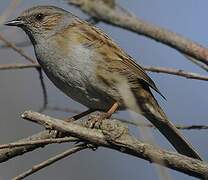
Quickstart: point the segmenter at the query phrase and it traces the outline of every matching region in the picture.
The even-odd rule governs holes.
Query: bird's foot
[[[103,120],[111,118],[112,114],[116,111],[118,107],[118,103],[116,101],[107,112],[99,112],[94,115],[91,115],[87,122],[87,127],[91,128],[95,128],[100,129],[100,127],[102,124],[102,122]]]
[[[100,128],[102,124],[102,121],[110,116],[107,114],[109,113],[99,112],[98,113],[91,115],[86,123],[86,125],[88,128],[92,128],[93,130],[93,128],[97,129],[101,129]]]

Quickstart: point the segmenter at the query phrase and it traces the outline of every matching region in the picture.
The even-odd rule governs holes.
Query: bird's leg
[[[91,113],[97,110],[92,109],[89,109],[81,113],[68,118],[65,118],[64,121],[67,122],[73,122]],[[61,132],[57,131],[56,134],[56,138],[61,137],[62,137],[65,135]]]
[[[102,112],[98,115],[94,116],[91,116],[87,122],[86,126],[90,128],[95,128],[99,129],[101,126],[103,120],[105,119],[109,119],[112,115],[118,108],[118,106],[119,106],[117,102],[113,104],[110,109],[106,112]],[[88,144],[89,148],[90,148],[94,151],[97,150],[98,147],[96,145],[92,144]]]
[[[110,118],[114,112],[118,109],[118,105],[119,106],[117,102],[113,104],[111,108],[106,112],[108,113],[105,113],[106,118]]]
[[[68,122],[72,122],[82,118],[83,117],[90,114],[91,113],[97,110],[94,109],[89,109],[79,114],[72,116],[74,117],[65,118],[64,121]]]
[[[118,106],[119,106],[117,102],[116,103],[115,102],[107,112],[103,112],[95,116],[91,116],[87,123],[87,126],[91,128],[99,128],[101,124],[104,119],[109,119],[112,115],[118,108]]]

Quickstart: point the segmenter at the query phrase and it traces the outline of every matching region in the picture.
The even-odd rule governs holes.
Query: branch
[[[197,125],[175,125],[176,128],[182,130],[206,130],[208,129],[208,125],[199,125],[195,124]],[[141,127],[145,127],[154,128],[155,130],[155,126],[151,124],[147,123],[142,123],[131,121],[124,119],[120,118],[116,118],[116,120],[119,120],[127,124],[131,124],[135,126]]]
[[[73,137],[63,137],[65,138],[46,139],[40,140],[22,141],[13,143],[5,144],[0,145],[0,149],[11,148],[9,149],[16,147],[26,146],[31,145],[39,145],[43,146],[44,144],[44,146],[50,144],[59,143],[59,144],[61,143],[74,142],[78,141],[78,139]]]
[[[56,138],[57,134],[57,132],[55,131],[45,131],[38,133],[28,137],[20,140],[15,143],[17,143],[21,144],[22,143],[28,143],[28,145],[17,147],[2,149],[0,149],[0,163],[7,161],[17,156],[22,155],[26,153],[34,150],[41,147],[43,147],[48,144],[47,143],[45,144],[40,143],[36,144],[31,142],[36,141],[40,141],[48,139]],[[72,138],[72,143],[74,140],[74,138]]]
[[[159,164],[166,167],[170,168],[194,177],[203,178],[207,176],[208,170],[208,164],[199,160],[193,159],[173,152],[169,152],[139,141],[139,140],[130,135],[127,128],[121,122],[114,120],[103,120],[100,128],[103,130],[91,129],[87,128],[77,124],[71,123],[67,123],[63,121],[44,115],[35,112],[27,111],[21,116],[25,119],[42,125],[50,129],[55,129],[61,132],[66,133],[72,136],[79,138],[80,140],[89,142],[98,146],[101,146],[116,150],[120,152],[135,156],[142,159]]]
[[[26,41],[25,41],[13,43],[15,46],[24,48],[25,47],[31,46],[32,45],[30,41],[28,40]],[[4,44],[2,44],[1,46],[0,44],[0,49],[5,49],[10,48],[8,45]]]
[[[23,50],[19,48],[14,44],[9,41],[1,34],[0,35],[0,40],[4,42],[6,46],[7,46],[12,49],[23,57],[28,61],[32,63],[35,63],[36,65],[36,61],[29,56],[27,55],[26,54]]]
[[[192,57],[198,61],[208,66],[208,49],[199,44],[196,43],[180,35],[170,31],[164,28],[159,27],[146,22],[140,19],[123,8],[120,8],[118,5],[114,8],[107,5],[104,1],[88,0],[65,0],[70,4],[79,7],[82,11],[86,13],[90,16],[106,23],[119,27],[126,29],[133,32],[147,37],[167,45],[177,50],[182,53]]]
[[[11,70],[20,69],[35,68],[39,68],[40,66],[40,65],[36,63],[34,64],[10,64],[0,65],[0,70]]]
[[[184,77],[188,79],[202,80],[207,81],[208,81],[208,76],[199,75],[199,74],[191,72],[187,72],[183,70],[180,70],[171,68],[155,67],[147,67],[147,66],[143,68],[147,71],[159,73],[163,73],[173,75]]]
[[[50,159],[47,160],[42,162],[42,163],[35,165],[30,169],[23,173],[19,175],[12,179],[13,180],[19,180],[24,179],[24,178],[29,176],[29,175],[33,174],[38,171],[46,167],[51,165],[56,162],[73,154],[80,151],[89,148],[85,145],[79,145],[77,146],[65,151],[62,153],[50,158]]]
[[[208,76],[204,76],[197,73],[184,71],[185,70],[174,69],[174,68],[156,67],[144,66],[144,69],[147,71],[158,73],[168,74],[171,75],[175,75],[180,77],[184,77],[188,79],[192,79],[199,80],[208,81]],[[10,64],[0,65],[0,70],[4,70],[21,69],[34,68],[38,68],[41,66],[37,63],[33,64]]]
[[[39,75],[39,77],[42,89],[43,97],[43,104],[41,108],[40,107],[39,112],[43,112],[46,108],[48,104],[48,98],[46,86],[44,82],[44,80],[43,73],[41,68],[37,68]]]
[[[185,57],[190,60],[190,61],[198,66],[203,69],[207,72],[208,72],[208,66],[205,64],[201,62],[194,58],[184,54],[183,53],[184,57]]]

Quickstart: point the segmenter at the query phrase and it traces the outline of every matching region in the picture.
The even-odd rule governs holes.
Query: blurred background
[[[121,180],[132,179],[130,180],[143,179],[159,179],[157,171],[152,164],[140,159],[103,148],[100,148],[94,152],[90,150],[83,151],[61,161],[27,178],[32,180],[43,179],[59,179],[63,180],[72,179],[95,179],[104,180],[108,179]],[[29,122],[22,120],[19,116],[26,110],[37,110],[41,107],[43,99],[38,75],[35,69],[25,69],[23,70],[14,70],[0,71],[0,144],[11,142],[33,134],[42,130],[41,127]],[[168,0],[133,0],[129,1],[123,0],[118,0],[117,2],[144,20],[181,34],[207,47],[208,25],[206,22],[208,14],[207,8],[208,1],[184,0],[166,1]],[[208,124],[207,111],[208,104],[207,99],[208,85],[206,81],[189,80],[184,78],[164,74],[148,73],[156,83],[161,91],[167,99],[167,101],[163,100],[160,96],[156,95],[158,100],[171,120],[177,124],[189,125],[196,124]],[[115,41],[141,64],[153,66],[171,67],[199,73],[206,74],[200,68],[186,60],[183,56],[176,51],[157,42],[121,29],[110,26],[100,22],[98,26],[108,33]],[[0,164],[0,180],[6,180],[11,178],[26,170],[36,164],[70,147],[70,145],[51,145],[12,159],[7,162]],[[58,6],[70,11],[82,18],[88,18],[80,10],[68,5],[62,0],[22,0],[18,5],[14,12],[10,15],[9,20],[20,14],[24,9],[41,4]],[[53,85],[44,75],[47,88],[50,106],[55,106],[67,108],[73,107],[79,110],[85,110],[86,108],[68,98]],[[195,130],[189,131],[185,130],[181,132],[187,137],[206,161],[208,160],[208,141],[208,130]],[[0,64],[19,63],[27,63],[20,55],[10,49],[0,48]],[[13,42],[21,42],[27,39],[23,31],[19,29],[6,27],[1,25],[0,30],[7,38]],[[168,150],[172,150],[170,144],[155,130],[152,131],[157,143]],[[166,169],[172,179],[182,180],[189,179],[196,179],[169,169]],[[44,112],[52,116],[62,118],[73,114],[48,110]],[[0,13],[3,14],[8,7],[11,1],[0,1]],[[24,49],[26,53],[34,57],[33,47],[29,46]],[[130,118],[128,112],[122,112],[117,115],[123,117]]]

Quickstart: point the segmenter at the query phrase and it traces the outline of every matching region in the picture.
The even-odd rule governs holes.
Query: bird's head
[[[15,19],[5,23],[5,25],[12,26],[16,26],[22,28],[29,36],[32,41],[35,42],[39,39],[46,39],[60,31],[61,29],[65,28],[72,23],[73,23],[76,18],[75,16],[68,12],[60,8],[52,6],[37,6],[32,8],[31,8],[22,12],[20,16]]]

